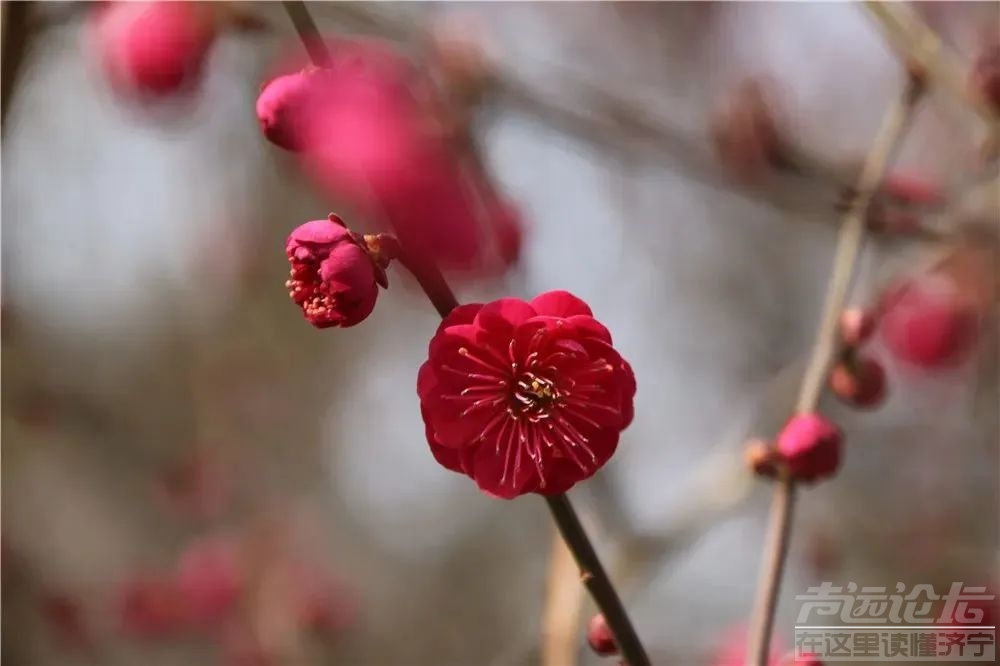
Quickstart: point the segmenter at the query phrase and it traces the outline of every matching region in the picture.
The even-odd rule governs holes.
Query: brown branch
[[[2,30],[2,44],[0,56],[0,124],[4,124],[10,107],[14,88],[20,75],[33,31],[30,28],[30,17],[33,7],[31,2],[13,2],[7,1],[2,3]]]
[[[948,91],[956,100],[976,113],[982,120],[996,129],[1000,117],[980,100],[970,94],[966,81],[969,67],[964,65],[950,52],[935,33],[907,3],[873,1],[869,0],[864,3],[869,13],[880,25],[890,44],[899,55],[926,73],[929,83]]]
[[[813,411],[817,405],[825,376],[835,350],[837,321],[844,306],[864,236],[865,220],[869,206],[889,163],[893,159],[912,117],[914,108],[924,89],[923,81],[910,75],[906,88],[898,101],[888,110],[854,189],[855,197],[847,211],[838,235],[838,242],[817,338],[802,383],[797,404],[798,412]],[[769,516],[770,525],[751,623],[747,662],[753,666],[765,666],[768,659],[772,629],[784,566],[786,560],[795,498],[795,481],[785,474],[776,484],[774,501]]]
[[[648,666],[650,661],[615,589],[607,575],[566,494],[559,494],[545,499],[559,531],[574,557],[580,570],[581,580],[606,620],[613,633],[622,656],[629,666]]]
[[[306,5],[302,0],[284,0],[282,4],[295,28],[313,64],[317,67],[329,67],[331,63],[331,58],[328,50],[325,45],[323,38]]]

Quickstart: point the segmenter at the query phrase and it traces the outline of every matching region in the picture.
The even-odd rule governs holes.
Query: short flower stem
[[[398,260],[415,278],[441,317],[445,318],[452,310],[456,308],[459,304],[446,280],[439,270],[432,262],[425,259],[416,259],[403,248]]]
[[[801,413],[815,410],[836,346],[837,322],[845,304],[864,236],[865,220],[869,206],[889,163],[893,159],[912,117],[914,109],[924,90],[924,82],[911,74],[906,88],[893,106],[888,110],[861,172],[855,190],[856,194],[847,211],[838,236],[838,242],[818,333],[801,386],[796,409]],[[785,475],[777,482],[769,519],[770,524],[750,627],[747,662],[751,666],[765,666],[768,660],[772,630],[782,576],[787,555],[795,500],[795,481]]]

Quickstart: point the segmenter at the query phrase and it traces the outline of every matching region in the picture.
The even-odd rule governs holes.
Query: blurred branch
[[[33,2],[12,2],[7,0],[0,7],[0,39],[2,43],[0,58],[0,124],[5,126],[7,114],[11,106],[11,100],[15,86],[19,78],[28,49],[32,32],[29,22],[33,7]]]
[[[646,104],[593,84],[568,71],[561,71],[557,77],[559,90],[553,91],[551,78],[543,85],[531,83],[513,71],[498,71],[496,78],[496,99],[554,128],[579,139],[618,151],[625,149],[644,154],[654,153],[666,159],[686,177],[707,187],[732,192],[751,201],[768,205],[780,211],[794,213],[831,211],[842,189],[855,179],[856,169],[852,164],[830,165],[801,146],[792,146],[790,152],[794,158],[786,171],[767,185],[749,186],[736,183],[724,173],[711,150],[707,134],[687,132],[651,112]],[[416,20],[379,11],[373,3],[344,3],[323,4],[324,10],[367,32],[404,43],[418,42],[425,29]]]
[[[579,637],[580,613],[583,601],[582,589],[579,583],[572,555],[556,532],[550,550],[550,562],[547,574],[547,587],[545,603],[543,610],[541,638],[542,644],[541,663],[545,666],[573,666],[577,660]]]
[[[302,0],[284,0],[282,4],[297,32],[301,41],[315,67],[329,67],[331,63],[330,55],[324,43],[323,38],[305,4]]]
[[[961,64],[946,48],[938,36],[930,29],[907,3],[868,1],[864,2],[867,10],[880,25],[890,44],[905,61],[927,73],[929,84],[937,86],[947,91],[959,102],[976,113],[981,119],[996,130],[999,117],[978,99],[970,95],[966,84],[968,67]]]
[[[846,214],[838,236],[838,242],[817,338],[802,383],[797,404],[799,413],[814,411],[817,405],[825,376],[835,350],[837,322],[845,304],[864,236],[867,211],[889,164],[898,150],[901,140],[912,120],[914,108],[925,89],[922,79],[910,74],[905,89],[899,99],[888,111],[859,177],[853,201]],[[768,661],[773,623],[784,566],[787,554],[795,496],[795,480],[785,471],[777,481],[769,521],[770,525],[751,623],[747,663],[756,666],[764,666]]]

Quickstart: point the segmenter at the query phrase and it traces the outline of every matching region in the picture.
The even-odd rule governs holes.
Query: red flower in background
[[[882,299],[879,331],[888,349],[899,359],[924,369],[937,369],[955,365],[966,359],[975,346],[979,328],[979,312],[975,304],[964,296],[958,284],[945,273],[927,275],[902,283],[889,290]]]
[[[325,42],[331,61],[328,67],[308,69],[276,78],[264,86],[257,103],[257,115],[266,136],[279,146],[298,152],[305,170],[320,186],[372,219],[388,224],[415,258],[426,257],[445,268],[488,274],[507,267],[518,257],[521,237],[520,218],[513,206],[501,200],[489,178],[447,131],[446,115],[430,78],[412,67],[410,61],[380,41],[338,39]]]
[[[599,656],[608,656],[618,654],[619,650],[614,636],[607,622],[605,617],[601,612],[592,617],[588,624],[587,635],[587,641],[590,648]]]
[[[514,298],[457,307],[442,323],[429,345],[429,357],[419,371],[417,388],[428,441],[435,458],[447,468],[470,476],[486,494],[509,499],[528,492],[557,495],[592,475],[609,460],[616,449],[621,431],[631,423],[636,385],[631,368],[614,348],[608,330],[594,319],[586,303],[565,291],[552,291],[525,302]]]
[[[102,66],[115,88],[125,93],[156,96],[168,95],[190,86],[199,80],[217,33],[216,12],[204,3],[160,1],[156,2],[110,2],[93,13],[95,44]]]
[[[323,85],[323,69],[309,68],[302,71],[279,76],[266,83],[262,88],[256,103],[256,113],[262,132],[268,140],[280,147],[290,151],[297,152],[307,146],[307,122],[312,106],[321,93]]]
[[[286,253],[291,265],[290,278],[286,283],[291,299],[301,307],[307,320],[318,328],[354,326],[364,320],[374,309],[378,293],[378,284],[385,284],[385,275],[357,235],[348,230],[338,218],[332,215],[330,219],[309,221],[295,229],[286,241]]]

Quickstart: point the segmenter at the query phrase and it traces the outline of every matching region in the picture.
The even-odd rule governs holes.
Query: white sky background
[[[683,498],[685,477],[756,401],[760,384],[809,345],[833,246],[833,225],[791,220],[741,197],[686,181],[662,163],[619,155],[564,135],[520,114],[505,114],[491,127],[485,143],[500,179],[527,214],[532,230],[521,270],[503,285],[484,285],[461,295],[468,299],[567,288],[589,301],[637,372],[636,418],[607,472],[628,513],[644,529],[656,532]],[[291,177],[263,186],[285,162],[258,136],[251,107],[257,79],[268,63],[256,37],[226,37],[215,51],[203,97],[190,118],[169,130],[122,111],[91,66],[77,25],[47,32],[18,95],[3,156],[4,294],[35,330],[57,342],[51,381],[99,392],[145,353],[147,337],[167,321],[181,321],[193,331],[211,331],[213,307],[224,305],[231,282],[224,245],[205,238],[258,232],[260,192],[279,188],[287,199]],[[532,5],[497,3],[469,9],[488,17],[504,66],[535,82],[557,81],[565,70],[638,98],[694,134],[706,132],[707,108],[725,86],[747,73],[766,72],[783,84],[795,129],[824,156],[840,160],[863,152],[900,80],[897,64],[862,10],[846,4],[637,5],[618,10],[609,3]],[[349,392],[332,391],[324,414],[313,414],[329,441],[324,472],[344,511],[369,529],[372,544],[414,571],[434,570],[440,549],[490,520],[510,530],[515,516],[535,521],[531,534],[539,534],[541,503],[527,498],[510,505],[479,497],[468,479],[442,471],[426,452],[414,388],[415,374],[435,325],[435,314],[414,295],[398,287],[382,294],[374,317],[351,331],[329,331],[332,372],[351,381]],[[652,643],[678,650],[716,640],[723,628],[746,617],[757,572],[764,498],[750,512],[717,528],[644,594],[636,607],[640,631]],[[940,465],[939,442],[969,439],[967,399],[955,397],[933,415],[937,427],[927,436],[920,394],[901,392],[880,414],[844,418],[852,435],[845,477],[803,499],[802,521],[839,505],[838,530],[864,535],[847,517],[881,498],[911,492],[913,478],[886,479],[885,468],[915,450]],[[919,122],[923,141],[912,141],[903,160],[930,176],[947,172],[947,160],[929,161],[954,135]],[[889,447],[883,434],[900,421],[912,426],[914,448],[863,452],[859,443]],[[216,271],[192,279],[192,267],[207,244],[221,259]],[[375,584],[382,604],[399,602],[390,572]],[[540,539],[529,569],[535,577],[543,565],[548,541]],[[327,205],[299,197],[293,210],[325,214]],[[778,626],[791,630],[793,604],[784,604]],[[785,593],[804,591],[794,566]],[[509,562],[507,574],[518,581],[519,563]],[[953,461],[952,481],[969,461]],[[266,261],[283,262],[280,246]]]

